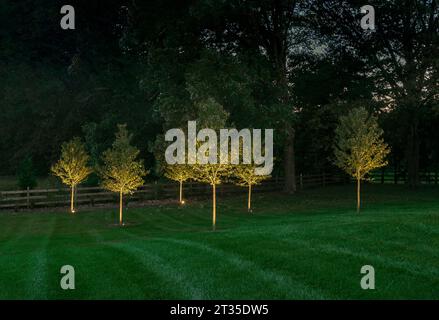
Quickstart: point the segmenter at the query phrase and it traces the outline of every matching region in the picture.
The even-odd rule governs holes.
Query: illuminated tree
[[[336,142],[334,146],[335,164],[357,180],[357,212],[360,212],[360,188],[361,182],[370,171],[387,165],[386,156],[391,152],[389,148],[382,138],[383,131],[379,126],[376,117],[370,115],[365,108],[360,107],[353,109],[345,116],[340,117],[340,123],[336,130]]]
[[[193,166],[194,174],[194,179],[199,182],[206,183],[212,186],[212,227],[215,232],[216,226],[216,186],[221,184],[225,179],[231,176],[232,172],[233,166],[229,164],[200,164],[198,163]]]
[[[165,176],[170,179],[179,182],[179,200],[180,204],[183,204],[183,183],[188,180],[192,178],[193,174],[193,169],[191,165],[183,164],[176,164],[172,165],[167,165],[165,169]]]
[[[221,164],[219,152],[211,157],[216,158],[217,164],[211,164],[201,160],[200,155],[203,155],[206,159],[210,158],[210,148],[204,149],[205,144],[197,136],[197,149],[198,151],[196,159],[190,159],[191,155],[188,155],[188,163],[196,163],[192,165],[193,173],[193,179],[200,182],[208,184],[212,186],[212,227],[215,232],[216,226],[216,186],[219,185],[232,174],[233,166],[229,164]],[[218,133],[221,128],[225,128],[229,114],[217,100],[208,95],[198,87],[199,84],[189,86],[189,90],[195,99],[195,105],[197,117],[197,124],[202,128],[210,128]],[[207,140],[214,139],[216,145],[216,138],[208,137]]]
[[[101,184],[104,189],[119,193],[120,206],[119,209],[119,224],[123,226],[123,194],[130,194],[144,183],[143,178],[148,172],[144,168],[143,162],[137,159],[140,151],[135,147],[130,144],[132,136],[128,132],[125,125],[118,125],[118,131],[116,134],[116,138],[111,148],[105,151],[102,158],[104,164],[98,169],[101,180]]]
[[[251,204],[252,186],[259,184],[264,180],[270,178],[270,175],[257,175],[255,172],[256,166],[251,164],[239,164],[234,166],[234,178],[235,176],[234,183],[240,186],[248,187],[248,211],[252,213]]]
[[[71,187],[71,207],[70,209],[73,214],[75,212],[74,205],[74,195],[76,186],[86,179],[88,175],[92,172],[92,168],[88,167],[89,156],[86,151],[84,146],[78,137],[74,137],[71,141],[63,143],[61,153],[61,157],[58,162],[51,167],[51,171],[62,180],[63,183]]]

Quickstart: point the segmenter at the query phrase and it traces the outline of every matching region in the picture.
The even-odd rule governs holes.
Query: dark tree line
[[[369,1],[376,11],[376,31],[365,31],[360,26],[362,1],[285,0],[257,1],[172,1],[168,0],[136,1],[72,1],[77,17],[76,30],[64,31],[59,27],[61,0],[12,1],[0,0],[0,130],[0,174],[14,174],[21,160],[31,156],[39,174],[44,175],[57,157],[61,143],[75,136],[82,135],[93,161],[98,161],[98,155],[110,145],[118,123],[127,123],[148,167],[153,167],[162,142],[161,136],[166,128],[185,126],[186,121],[196,119],[202,122],[216,110],[222,110],[228,115],[227,126],[275,129],[276,174],[285,175],[285,192],[295,192],[296,172],[319,172],[333,170],[331,146],[339,116],[356,106],[365,106],[378,116],[392,150],[390,165],[407,172],[410,185],[419,184],[419,170],[433,170],[439,165],[438,109],[438,3],[434,0]]]

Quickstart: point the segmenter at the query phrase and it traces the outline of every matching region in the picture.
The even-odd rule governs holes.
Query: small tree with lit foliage
[[[101,184],[104,189],[119,193],[119,224],[123,226],[123,194],[130,194],[144,183],[143,177],[148,173],[145,169],[142,161],[137,159],[140,152],[138,149],[130,144],[132,136],[128,132],[125,125],[118,125],[118,131],[116,134],[116,138],[111,148],[105,151],[102,158],[103,164],[98,170],[101,180]]]
[[[215,156],[217,161],[217,164],[204,163],[200,163],[200,160],[197,155],[196,159],[191,160],[196,163],[191,166],[194,180],[203,183],[209,184],[212,188],[212,230],[215,231],[216,227],[216,187],[224,182],[228,178],[232,175],[233,166],[231,164],[227,163],[224,164],[220,163],[220,157],[218,152]],[[206,158],[209,158],[209,151],[207,148],[204,154],[205,154]],[[200,142],[197,142],[197,148],[201,147],[200,146]]]
[[[219,164],[221,163],[213,164],[198,164],[193,165],[194,179],[197,181],[211,185],[212,189],[212,228],[214,232],[216,228],[216,186],[221,184],[226,179],[232,175],[233,166],[229,164]]]
[[[248,188],[248,197],[247,206],[248,212],[252,212],[251,204],[252,190],[252,186],[260,184],[263,181],[271,177],[270,175],[258,175],[255,173],[256,165],[252,164],[239,164],[234,166],[233,174],[235,178],[233,181],[236,185],[246,187]]]
[[[369,114],[365,108],[362,107],[351,110],[347,115],[340,117],[340,123],[335,132],[335,142],[334,146],[335,164],[357,180],[357,212],[360,212],[360,190],[361,182],[371,170],[387,165],[386,157],[390,151],[389,147],[384,141],[382,137],[383,131],[378,124],[377,118]]]
[[[219,185],[232,175],[233,166],[228,163],[224,164],[220,163],[220,157],[218,152],[216,156],[217,164],[211,164],[209,163],[205,164],[201,163],[197,153],[196,159],[192,159],[188,158],[188,163],[190,163],[193,171],[193,179],[197,181],[211,185],[212,189],[212,228],[215,232],[216,226],[216,186]],[[201,128],[211,128],[212,130],[219,131],[220,129],[225,127],[229,114],[224,110],[223,106],[211,97],[208,97],[195,102],[198,117],[197,122]],[[196,141],[198,153],[200,147],[202,148],[200,141]],[[205,157],[209,158],[209,151],[207,148],[204,153]]]
[[[165,169],[165,176],[170,179],[178,182],[179,184],[179,202],[180,204],[184,204],[183,197],[183,183],[192,178],[193,176],[193,169],[191,165],[185,164],[174,164],[172,165],[167,165]]]
[[[71,190],[70,205],[71,203],[70,209],[71,213],[75,213],[74,201],[75,187],[86,179],[89,174],[93,171],[91,167],[88,166],[89,156],[86,151],[84,146],[79,138],[75,137],[70,141],[62,144],[61,153],[61,158],[51,168],[52,173],[60,178],[63,183],[70,186]]]

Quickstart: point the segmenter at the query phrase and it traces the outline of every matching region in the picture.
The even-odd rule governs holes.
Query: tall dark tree
[[[270,66],[271,74],[266,80],[266,84],[274,86],[276,93],[270,96],[272,100],[269,111],[265,113],[267,117],[271,116],[283,143],[283,156],[285,179],[285,191],[291,193],[296,190],[295,163],[295,156],[294,145],[296,133],[294,124],[295,118],[295,112],[299,110],[293,98],[293,86],[290,79],[295,67],[295,63],[293,58],[299,47],[306,48],[307,44],[303,41],[304,29],[302,24],[304,11],[303,1],[292,0],[260,1],[247,1],[225,1],[214,3],[209,3],[204,6],[199,6],[197,12],[203,17],[203,12],[207,11],[215,18],[205,23],[205,27],[203,40],[218,51],[230,54],[236,54],[242,52],[264,57]]]

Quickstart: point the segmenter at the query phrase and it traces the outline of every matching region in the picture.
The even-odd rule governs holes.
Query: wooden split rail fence
[[[49,189],[10,191],[0,191],[0,209],[12,209],[16,210],[20,209],[63,206],[68,206],[70,198],[70,190],[67,188]],[[145,184],[131,195],[125,197],[128,202],[134,202],[151,200],[170,199],[178,197],[178,183],[169,182],[163,183],[157,183]],[[76,189],[75,203],[79,205],[84,205],[93,206],[110,203],[117,203],[119,194],[105,190],[100,187],[80,187]],[[301,175],[298,176],[297,187],[302,188],[321,186],[331,184],[342,183],[346,181],[343,177],[329,174],[309,175]],[[184,198],[192,198],[205,197],[210,195],[211,189],[209,185],[197,183],[189,182],[184,184]],[[274,192],[282,190],[283,184],[283,179],[279,178],[273,178],[253,187],[254,193],[263,192]],[[217,194],[220,196],[230,194],[235,194],[248,192],[246,188],[237,186],[230,184],[224,184],[217,187]]]
[[[370,174],[369,177],[372,183],[391,184],[407,184],[407,173],[403,172],[386,170],[381,171],[375,171]],[[422,185],[433,185],[431,184],[438,185],[439,183],[439,174],[436,170],[432,172],[419,172],[419,183]]]

